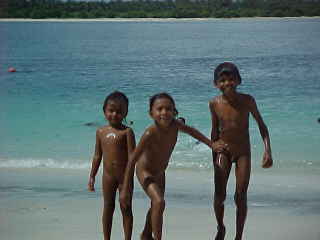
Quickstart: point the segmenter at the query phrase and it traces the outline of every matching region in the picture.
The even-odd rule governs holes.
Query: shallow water
[[[299,19],[238,19],[195,21],[105,22],[0,22],[0,62],[3,67],[0,70],[1,87],[0,92],[0,130],[2,136],[0,142],[0,167],[32,167],[82,169],[89,168],[94,145],[95,127],[105,124],[101,108],[105,96],[116,89],[126,93],[130,101],[128,120],[135,122],[132,126],[139,140],[143,129],[152,122],[148,116],[148,98],[155,93],[167,90],[175,99],[180,115],[186,118],[188,124],[196,127],[209,137],[211,120],[208,108],[208,101],[219,92],[212,86],[212,72],[215,66],[224,61],[234,61],[239,67],[243,82],[238,90],[254,96],[270,132],[275,163],[276,168],[311,169],[320,169],[319,149],[320,135],[319,113],[320,67],[320,50],[318,42],[320,38],[320,19],[316,18]],[[197,145],[195,140],[185,135],[181,134],[171,161],[171,167],[185,169],[211,169],[211,151],[203,144]],[[252,120],[250,128],[254,169],[260,168],[263,146],[257,126]],[[7,73],[8,67],[16,67],[17,73]]]

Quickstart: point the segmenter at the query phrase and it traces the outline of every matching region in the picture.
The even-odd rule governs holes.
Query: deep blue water
[[[233,61],[238,65],[243,81],[238,90],[254,96],[270,132],[275,166],[281,168],[304,168],[309,169],[320,168],[320,125],[317,121],[320,116],[320,45],[320,18],[297,19],[242,19],[191,21],[108,22],[0,22],[0,130],[1,134],[0,147],[0,167],[12,166],[23,167],[39,167],[88,168],[91,160],[95,137],[95,127],[84,126],[90,122],[100,125],[105,124],[101,108],[106,95],[115,90],[120,90],[126,93],[130,101],[128,120],[134,121],[133,128],[138,139],[151,121],[148,115],[148,98],[157,92],[166,91],[173,95],[181,116],[185,117],[188,123],[209,136],[211,127],[208,100],[220,93],[212,86],[212,73],[215,66],[224,61]],[[185,135],[181,134],[171,161],[172,167],[197,169],[211,167],[211,151],[203,144],[197,145],[196,141]],[[263,146],[256,123],[252,119],[250,127],[254,168],[259,167],[261,161]],[[7,73],[8,67],[16,67],[17,73]]]

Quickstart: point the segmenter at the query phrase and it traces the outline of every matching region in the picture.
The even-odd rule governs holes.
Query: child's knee
[[[237,205],[242,204],[246,204],[247,200],[247,191],[236,191],[234,195],[234,200],[236,204]]]
[[[130,205],[124,204],[120,202],[120,207],[121,211],[124,216],[131,216],[132,214],[132,207],[130,203]]]
[[[153,199],[151,203],[153,208],[157,209],[159,211],[164,211],[165,207],[165,202],[164,198],[156,198],[158,199]]]
[[[221,192],[216,191],[214,195],[214,200],[215,204],[221,205],[222,204],[223,204],[226,199],[226,193],[225,191],[221,191]]]
[[[104,207],[105,211],[106,209],[110,210],[114,210],[115,208],[115,202],[113,201],[104,201]]]

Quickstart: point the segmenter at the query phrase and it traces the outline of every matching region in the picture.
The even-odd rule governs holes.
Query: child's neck
[[[227,94],[223,94],[223,98],[229,102],[232,103],[236,103],[238,99],[238,94],[239,96],[238,92],[234,91],[236,92],[234,92],[231,94],[225,95]]]
[[[119,130],[124,128],[124,125],[122,123],[114,124],[109,123],[109,127],[110,126],[115,129]]]
[[[162,126],[155,121],[155,124],[159,130],[165,132],[169,131],[170,128],[174,120],[174,118],[171,123],[167,126]]]

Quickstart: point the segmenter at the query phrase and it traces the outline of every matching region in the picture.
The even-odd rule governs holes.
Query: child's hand
[[[271,152],[269,151],[265,151],[263,156],[262,165],[263,168],[268,168],[272,167],[273,163],[273,158],[272,160]]]
[[[94,183],[95,185],[95,178],[91,177],[89,179],[88,186],[88,190],[91,192],[95,192]]]
[[[217,140],[219,141],[214,141],[212,144],[212,148],[214,152],[219,153],[226,151],[228,151],[228,145],[221,140]]]

